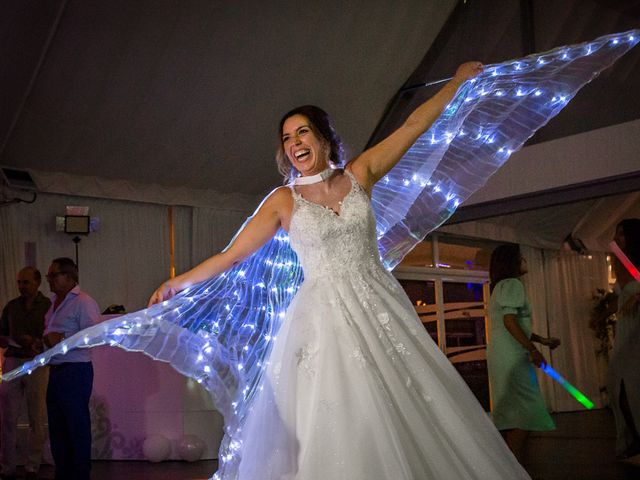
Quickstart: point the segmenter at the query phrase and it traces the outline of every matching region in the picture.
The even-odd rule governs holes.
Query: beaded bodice
[[[294,207],[289,233],[291,246],[298,256],[306,279],[329,275],[342,275],[361,270],[367,266],[382,268],[376,238],[376,224],[368,196],[349,171],[345,171],[352,183],[352,187],[342,201],[340,211],[336,213],[327,207],[307,200],[293,189]]]

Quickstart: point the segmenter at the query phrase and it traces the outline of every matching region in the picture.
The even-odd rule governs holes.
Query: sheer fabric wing
[[[157,360],[170,363],[177,371],[201,383],[211,394],[217,409],[222,413],[228,425],[234,421],[238,412],[235,408],[253,393],[262,369],[262,359],[267,355],[280,319],[302,280],[302,271],[285,233],[280,231],[273,239],[247,260],[226,273],[188,289],[171,299],[153,307],[108,320],[78,333],[2,377],[4,381],[11,380],[48,363],[55,356],[60,356],[73,349],[107,345],[144,353]]]
[[[382,259],[389,270],[393,268],[411,248],[450,216],[458,205],[480,187],[533,133],[561,110],[580,88],[636,44],[640,35],[638,30],[599,38],[592,42],[557,49],[544,53],[487,67],[481,76],[464,84],[446,110],[429,131],[422,135],[401,160],[374,189],[372,203],[377,216],[379,245]],[[168,362],[178,371],[202,384],[212,395],[216,407],[224,416],[226,434],[220,450],[220,470],[215,478],[232,478],[239,459],[236,435],[259,383],[265,362],[285,311],[302,280],[302,272],[285,233],[281,231],[271,241],[250,258],[226,273],[194,287],[159,305],[110,320],[80,332],[3,377],[5,381],[28,373],[72,349],[108,345],[145,353],[157,360]]]
[[[429,233],[449,218],[457,206],[483,185],[491,175],[541,127],[562,110],[577,91],[639,42],[640,31],[636,30],[624,33],[606,36],[591,42],[565,47],[507,62],[486,66],[482,75],[464,84],[443,114],[427,132],[419,138],[392,171],[375,186],[372,199],[378,222],[378,235],[381,254],[387,268],[394,268],[409,251]]]

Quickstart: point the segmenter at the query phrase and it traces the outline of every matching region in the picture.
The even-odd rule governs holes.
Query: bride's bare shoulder
[[[276,188],[267,196],[266,201],[274,202],[276,204],[291,205],[293,200],[292,197],[291,188],[287,186],[281,186]]]
[[[279,218],[279,222],[281,227],[288,231],[293,207],[293,200],[290,187],[282,186],[275,189],[267,196],[263,202],[263,205],[267,207],[269,211],[270,211]]]
[[[370,197],[373,186],[372,179],[369,172],[363,164],[356,159],[346,164],[345,170],[349,171],[355,178],[358,183],[367,193]]]

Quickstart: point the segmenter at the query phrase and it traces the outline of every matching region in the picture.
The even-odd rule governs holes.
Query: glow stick
[[[572,385],[549,365],[543,362],[540,369],[563,387],[572,396],[580,403],[588,409],[592,409],[594,405],[589,399]]]
[[[640,282],[640,272],[636,266],[631,262],[624,252],[623,252],[615,241],[612,241],[609,245],[612,251],[629,272],[633,277],[636,281]]]

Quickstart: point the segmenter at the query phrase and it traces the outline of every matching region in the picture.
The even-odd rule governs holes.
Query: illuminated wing
[[[400,161],[374,188],[372,200],[378,223],[378,236],[381,255],[388,270],[394,268],[408,252],[429,233],[449,218],[460,203],[485,184],[488,178],[541,127],[562,110],[577,91],[639,42],[640,30],[606,36],[591,42],[559,48],[520,59],[486,66],[483,74],[465,83],[443,114],[426,133],[421,136]]]
[[[62,355],[75,348],[86,348],[104,345],[117,346],[129,351],[143,352],[156,360],[168,362],[179,372],[201,383],[212,394],[216,407],[230,423],[236,416],[236,403],[248,399],[260,377],[262,361],[270,349],[271,338],[302,279],[302,271],[285,233],[280,231],[273,239],[247,260],[224,274],[185,290],[170,300],[147,309],[111,319],[77,333],[19,368],[4,375],[2,380],[9,381],[49,362],[53,356]]]
[[[450,216],[458,205],[480,187],[531,136],[561,110],[579,89],[638,42],[639,31],[633,31],[486,67],[483,75],[465,83],[433,127],[420,137],[400,161],[374,188],[372,202],[377,218],[381,258],[389,269],[393,268],[411,248]],[[171,300],[142,311],[125,315],[80,332],[3,377],[8,380],[27,373],[74,348],[110,345],[144,353],[155,359],[168,362],[178,371],[202,384],[212,395],[215,406],[225,416],[225,434],[220,450],[220,469],[214,478],[233,473],[238,465],[240,444],[236,438],[263,371],[264,363],[285,311],[302,280],[302,271],[283,231],[250,258],[226,273],[182,292]]]

